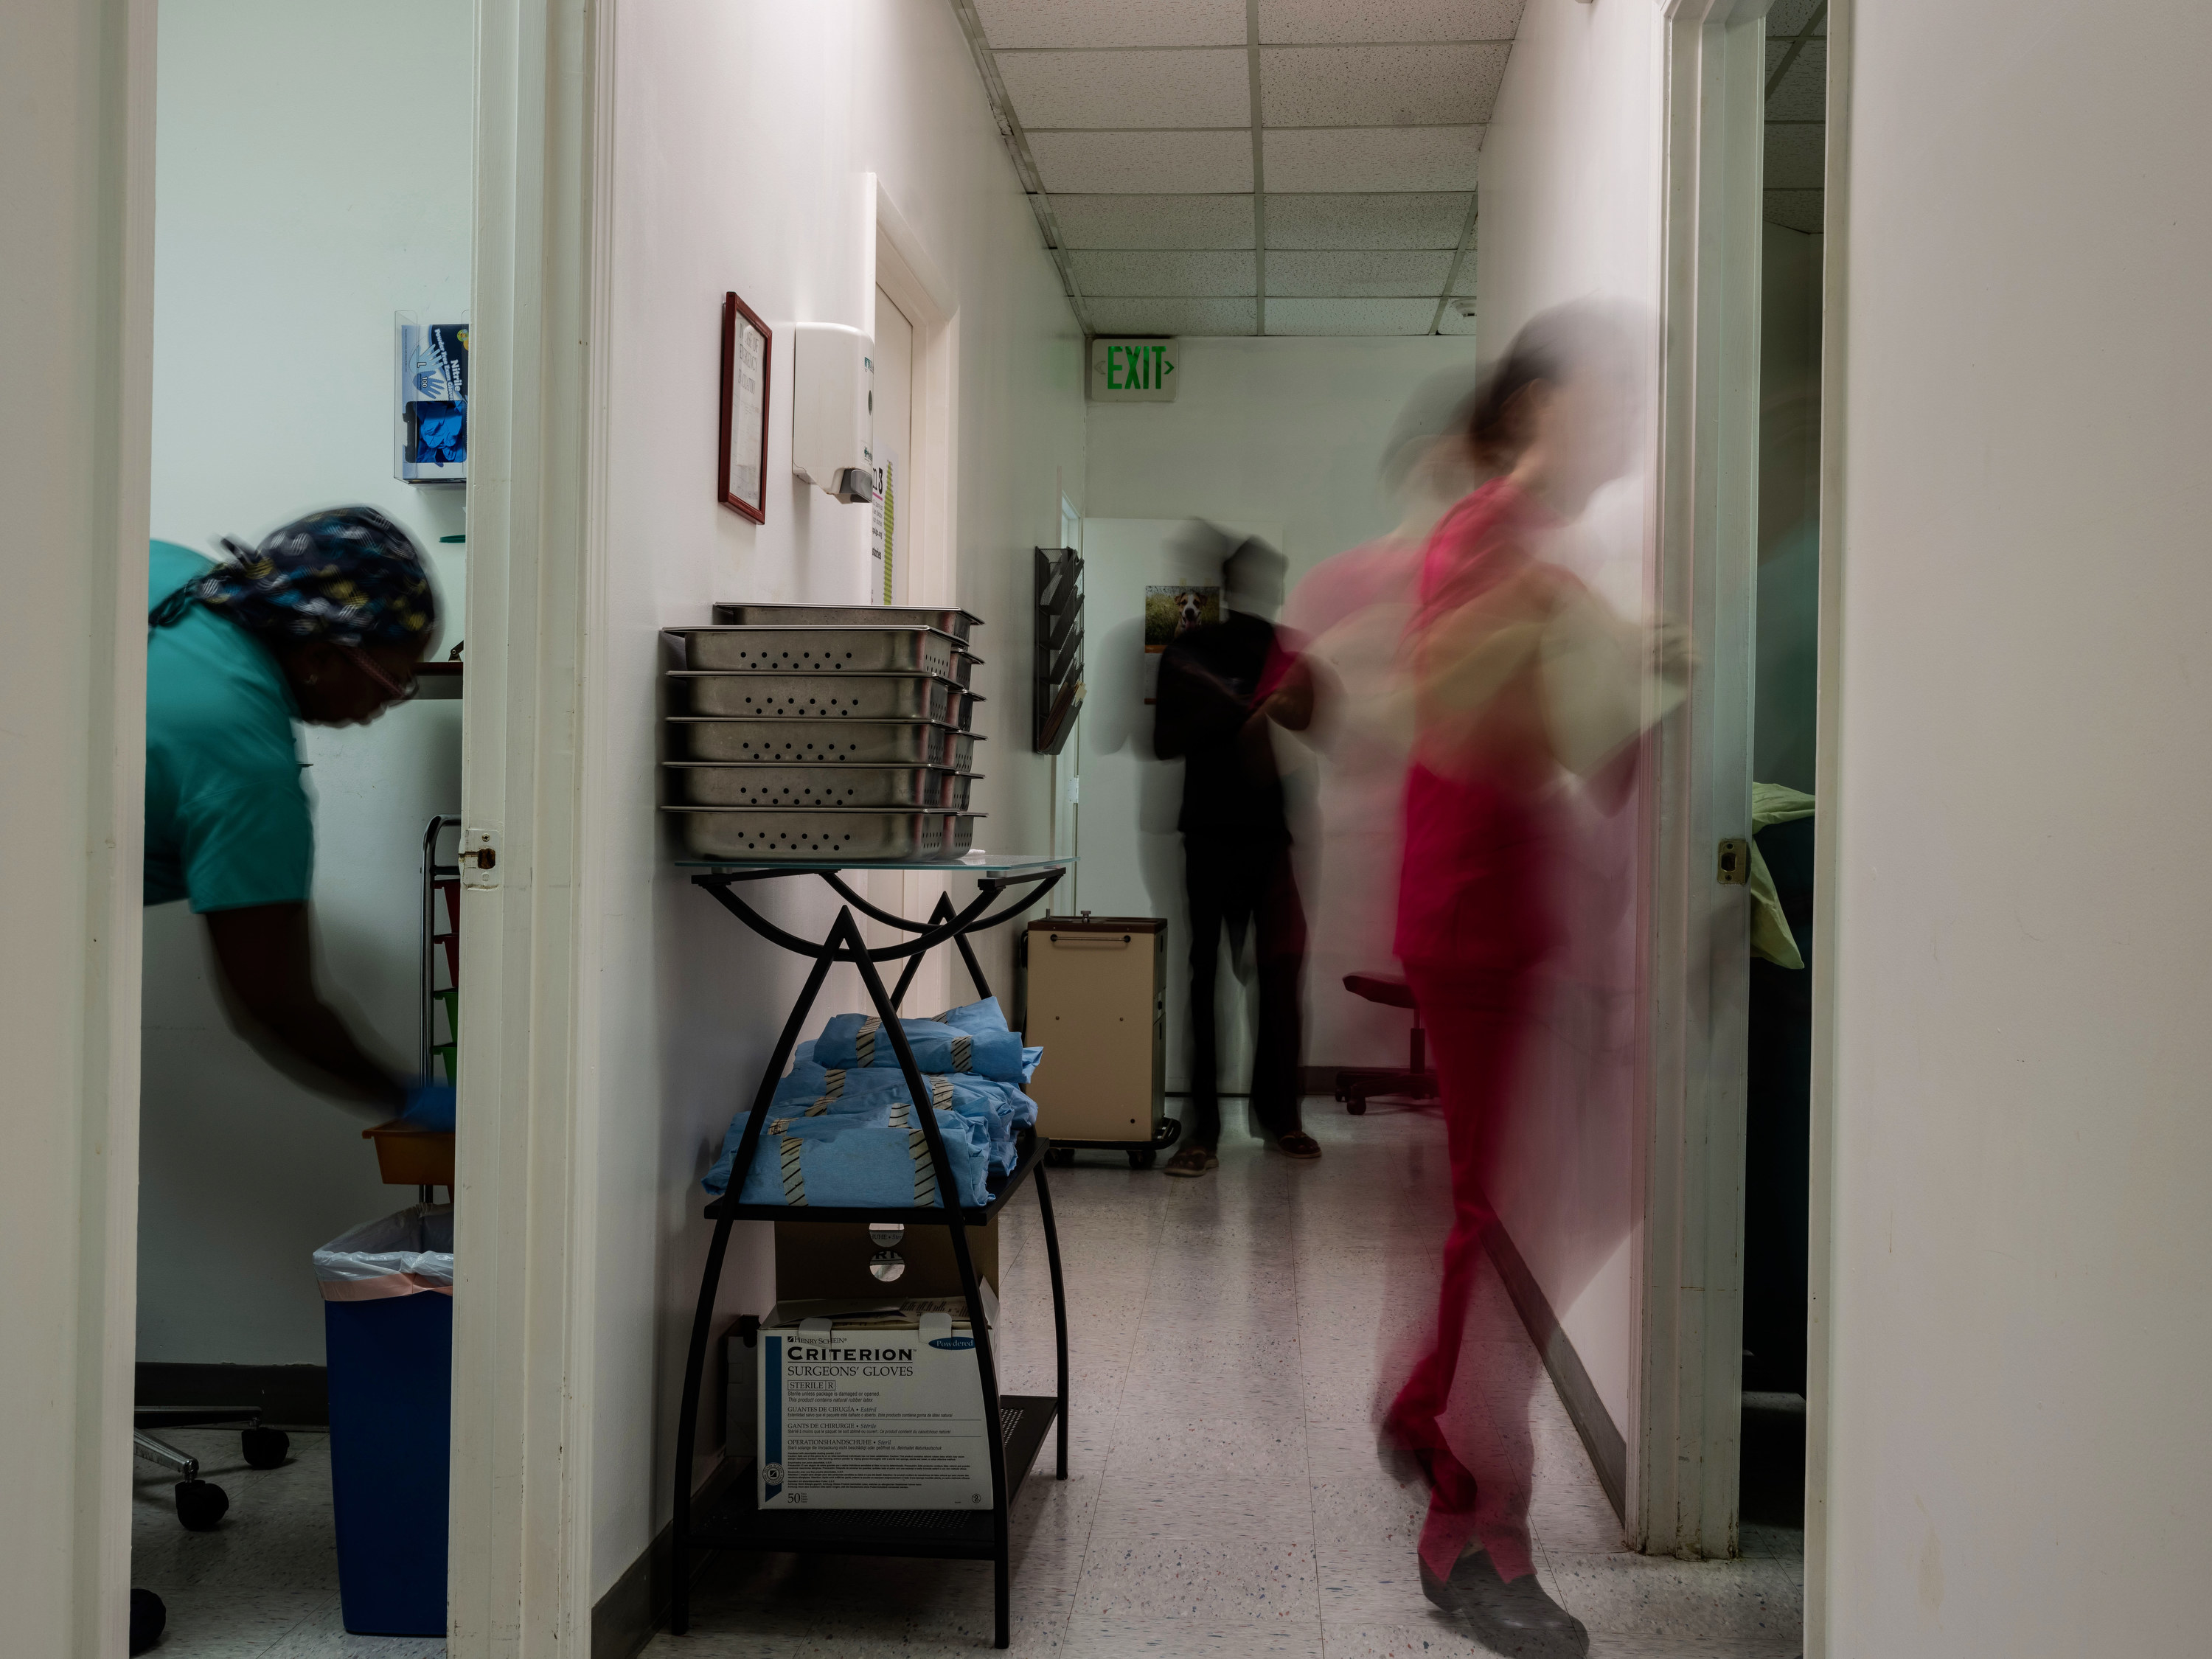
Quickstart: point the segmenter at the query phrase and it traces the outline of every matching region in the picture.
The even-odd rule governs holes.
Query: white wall
[[[404,485],[391,477],[394,312],[448,321],[465,313],[470,267],[472,8],[466,0],[400,0],[368,10],[330,0],[166,0],[160,15],[152,533],[206,551],[226,532],[250,542],[302,510],[344,501],[374,504],[410,530],[432,555],[447,613],[442,650],[461,636],[462,555],[437,538],[462,532],[463,491]],[[288,1082],[231,1033],[215,998],[202,921],[177,903],[146,912],[139,1358],[183,1362],[321,1363],[322,1315],[307,1254],[343,1228],[414,1201],[413,1189],[381,1186],[360,1116]],[[314,908],[322,987],[387,1060],[412,1067],[418,1042],[419,845],[428,817],[459,810],[459,703],[408,704],[366,729],[308,729],[303,749],[318,830]]]
[[[1194,338],[1184,341],[1175,403],[1089,404],[1085,513],[1093,519],[1172,520],[1200,516],[1218,524],[1279,524],[1291,585],[1323,560],[1386,534],[1400,518],[1376,481],[1383,441],[1414,388],[1432,374],[1474,361],[1475,340],[1464,337],[1395,338]],[[1406,1064],[1407,1016],[1349,996],[1340,983],[1346,972],[1390,970],[1395,872],[1374,870],[1371,848],[1349,827],[1367,821],[1363,789],[1343,799],[1340,778],[1325,757],[1316,761],[1308,796],[1315,810],[1298,823],[1299,881],[1310,926],[1304,1055],[1306,1065]],[[1085,768],[1105,757],[1104,744],[1133,742],[1149,757],[1149,720],[1111,720],[1096,696],[1104,684],[1096,671],[1081,736]],[[1080,817],[1086,848],[1125,833],[1139,804],[1126,792],[1087,788]],[[1176,797],[1171,788],[1148,829],[1168,842],[1153,884],[1174,889],[1158,913],[1179,915],[1180,854],[1172,842]],[[1086,619],[1091,655],[1140,647],[1140,628],[1093,605]],[[1172,957],[1170,1086],[1183,1087],[1188,1059],[1179,1035],[1188,970],[1179,945]],[[1084,904],[1104,911],[1123,902],[1085,890]],[[1224,1036],[1224,1087],[1241,1072]],[[1093,570],[1093,593],[1108,573]]]
[[[2200,165],[2212,138],[2203,68],[2212,54],[2212,13],[2182,0],[2088,10],[2054,0],[1860,1],[1850,100],[1839,666],[1823,831],[1834,840],[1834,1255],[1827,1652],[1958,1659],[2201,1650],[2206,1551],[2197,1519],[2212,1444],[2202,1395],[2212,1360],[2212,1115],[2205,824],[2212,820],[2212,639],[2205,454],[2212,447],[2212,318],[2203,301],[2212,222]]]
[[[801,7],[687,2],[623,9],[613,59],[611,452],[605,514],[614,570],[603,600],[607,678],[601,696],[612,789],[592,807],[592,858],[605,875],[593,1016],[602,1031],[595,1155],[585,1164],[599,1208],[591,1517],[592,1594],[601,1594],[639,1556],[669,1514],[677,1395],[708,1228],[697,1185],[740,1098],[748,1099],[802,971],[798,960],[763,945],[676,869],[658,818],[659,628],[707,622],[715,599],[857,600],[864,595],[866,507],[840,506],[789,474],[789,325],[795,320],[865,323],[870,233],[859,175],[873,171],[922,240],[957,298],[958,474],[955,520],[961,601],[984,617],[984,846],[1048,846],[1048,761],[1026,756],[1030,547],[1059,542],[1059,485],[1080,478],[1083,437],[1079,337],[950,8],[879,0]],[[733,289],[775,329],[767,524],[755,526],[714,501],[720,305]],[[824,890],[804,878],[753,891],[769,914],[794,927],[823,931],[835,912]],[[727,1313],[762,1307],[769,1291],[765,1241],[740,1237],[725,1285]],[[841,972],[817,1018],[853,1004],[854,981]]]
[[[1529,0],[1482,150],[1477,283],[1486,351],[1501,354],[1529,317],[1554,305],[1593,296],[1657,314],[1662,9],[1646,0]],[[1628,1431],[1635,1376],[1632,1152],[1637,984],[1634,800],[1605,817],[1588,817],[1562,988],[1546,1021],[1530,1082],[1542,1106],[1522,1113],[1522,1132],[1493,1199],[1618,1427]],[[1653,483],[1647,463],[1598,495],[1575,538],[1578,568],[1617,605],[1634,613],[1650,591]]]

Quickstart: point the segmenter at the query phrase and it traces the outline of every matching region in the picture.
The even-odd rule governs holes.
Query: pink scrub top
[[[1555,893],[1565,830],[1535,663],[1532,656],[1474,715],[1455,725],[1448,740],[1425,731],[1407,779],[1395,952],[1409,968],[1490,975],[1525,973],[1553,955],[1563,941],[1563,922]],[[1417,650],[1426,634],[1474,601],[1492,595],[1503,621],[1540,620],[1579,581],[1570,573],[1535,557],[1529,543],[1555,523],[1548,513],[1509,480],[1498,477],[1474,491],[1437,525],[1424,550],[1418,611],[1407,642]]]

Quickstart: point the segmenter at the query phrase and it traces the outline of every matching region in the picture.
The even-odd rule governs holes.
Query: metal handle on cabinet
[[[1048,935],[1048,942],[1056,948],[1124,949],[1133,942],[1133,935],[1124,934],[1115,938],[1078,934],[1066,936],[1053,933]]]

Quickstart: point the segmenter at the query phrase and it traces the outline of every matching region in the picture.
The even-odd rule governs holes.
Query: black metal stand
[[[966,935],[1010,920],[1042,896],[1065,874],[1065,866],[980,878],[977,899],[958,911],[943,896],[927,922],[916,922],[879,909],[856,894],[835,870],[750,869],[704,873],[692,879],[760,936],[814,963],[763,1074],[726,1191],[704,1212],[715,1222],[690,1339],[678,1428],[673,1504],[674,1569],[670,1630],[682,1635],[690,1625],[690,1552],[714,1549],[991,1560],[994,1565],[995,1647],[1010,1644],[1009,1510],[1048,1427],[1057,1426],[1057,1479],[1067,1478],[1067,1327],[1061,1263],[1043,1162],[1049,1143],[1032,1137],[982,1206],[891,1210],[739,1203],[778,1084],[832,965],[855,965],[917,1108],[931,1099],[898,1018],[898,1006],[927,951],[949,942],[958,949],[981,997],[993,994]],[[760,1510],[744,1473],[709,1515],[694,1520],[691,1483],[702,1381],[730,1231],[738,1220],[818,1223],[863,1221],[947,1228],[975,1340],[987,1424],[994,1503],[988,1518],[981,1511]],[[1052,1284],[1058,1367],[1055,1397],[1000,1396],[990,1334],[966,1231],[988,1224],[1025,1181],[1035,1182]],[[847,901],[823,940],[807,940],[770,924],[732,890],[744,882],[815,873]],[[942,1195],[957,1191],[933,1111],[917,1110]],[[854,910],[917,937],[876,950],[866,945]],[[876,963],[905,961],[896,990],[887,993]],[[995,914],[985,915],[992,900],[1007,888],[1028,888]]]

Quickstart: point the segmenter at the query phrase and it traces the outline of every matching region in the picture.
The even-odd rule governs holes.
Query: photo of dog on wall
[[[1220,622],[1222,615],[1220,586],[1148,586],[1145,591],[1145,645],[1147,653],[1160,653],[1174,640],[1195,627]]]

